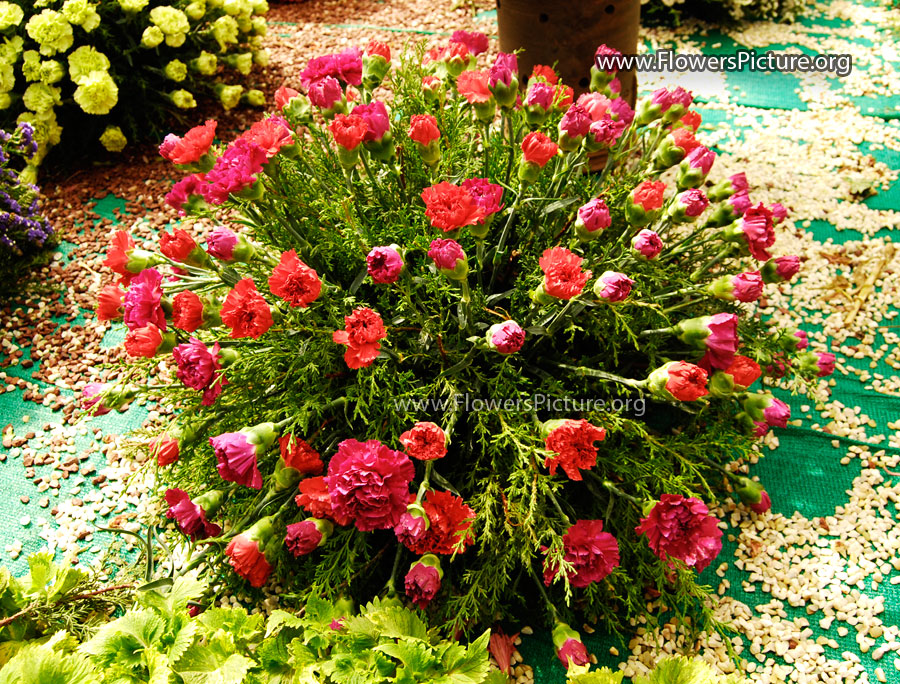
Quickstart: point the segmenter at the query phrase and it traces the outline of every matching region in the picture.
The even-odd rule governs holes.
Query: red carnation
[[[569,86],[559,82],[556,86],[556,91],[554,97],[554,106],[561,110],[565,110],[573,103],[574,97],[574,90]]]
[[[484,212],[466,189],[448,182],[443,182],[423,189],[421,196],[426,206],[425,214],[431,221],[432,226],[447,232],[453,231],[465,226],[475,225],[483,221],[485,217]]]
[[[184,165],[198,162],[208,151],[215,137],[217,122],[213,120],[209,120],[202,124],[191,129],[181,138],[172,134],[167,135],[159,150],[163,157],[175,164]]]
[[[739,355],[735,355],[734,359],[728,367],[724,369],[724,372],[732,376],[735,386],[741,390],[745,389],[754,383],[761,375],[761,367],[753,360],[745,356]]]
[[[663,195],[666,187],[664,182],[660,181],[648,181],[641,182],[633,191],[633,200],[634,204],[639,205],[647,212],[656,210],[662,207],[663,203]]]
[[[294,98],[298,97],[301,94],[296,90],[288,86],[284,85],[277,89],[274,95],[274,98],[277,109],[280,111]]]
[[[119,282],[124,285],[127,285],[131,279],[138,274],[130,271],[126,268],[130,258],[130,252],[135,246],[134,242],[127,232],[123,231],[116,231],[113,237],[112,242],[107,251],[107,257],[103,263],[106,266],[122,277]]]
[[[319,454],[305,441],[291,434],[287,434],[279,438],[280,453],[286,467],[294,469],[306,475],[320,475],[324,469],[324,464]]]
[[[694,149],[700,146],[700,144],[694,137],[692,130],[690,128],[682,127],[672,131],[671,135],[675,143],[675,146],[682,149],[686,155]]]
[[[683,115],[679,121],[682,125],[690,129],[696,133],[702,121],[702,117],[697,111],[689,110]]]
[[[347,150],[353,150],[362,142],[368,127],[365,119],[358,115],[352,115],[337,114],[329,126],[336,143],[341,147]]]
[[[235,338],[251,337],[255,339],[264,334],[273,324],[272,316],[268,303],[258,292],[252,278],[245,278],[237,283],[227,296],[220,312],[223,323],[231,329],[230,337]]]
[[[350,315],[345,317],[345,329],[334,331],[333,336],[333,341],[339,344],[348,345],[345,354],[345,361],[352,370],[371,365],[378,354],[380,349],[380,340],[386,338],[386,332],[380,315],[372,309],[362,307],[357,309]]]
[[[382,57],[387,62],[391,62],[391,52],[389,46],[385,43],[373,40],[371,40],[365,48],[365,54],[371,56],[377,55]]]
[[[351,518],[334,510],[324,477],[310,477],[299,481],[299,493],[295,498],[296,504],[315,518],[330,520],[343,527],[351,523]]]
[[[719,528],[717,519],[709,514],[709,510],[703,502],[696,498],[679,495],[663,494],[648,515],[642,519],[636,529],[638,533],[647,535],[649,548],[662,560],[678,559],[700,572],[707,567],[722,549],[722,532]]]
[[[173,260],[181,263],[186,262],[191,252],[197,248],[197,244],[188,232],[182,229],[175,229],[172,234],[163,231],[159,237],[160,251],[167,257]]]
[[[433,141],[440,139],[441,135],[440,131],[437,125],[437,121],[434,116],[427,114],[419,114],[411,116],[408,132],[408,137],[412,140],[424,146],[428,146]]]
[[[124,345],[126,352],[129,356],[151,358],[155,356],[163,341],[162,336],[158,327],[152,323],[149,323],[144,327],[128,331],[125,338]]]
[[[282,253],[280,263],[274,269],[268,281],[271,292],[285,300],[293,307],[305,307],[317,299],[321,291],[322,284],[315,270],[306,265],[298,257],[294,249]]]
[[[582,419],[575,420],[566,419],[549,421],[544,428],[549,430],[545,440],[545,445],[548,450],[556,453],[556,457],[548,457],[544,463],[552,476],[556,473],[557,466],[561,467],[569,478],[576,481],[582,480],[581,469],[589,469],[596,465],[597,449],[594,442],[605,440],[606,430]]]
[[[619,550],[617,541],[613,535],[603,531],[603,520],[579,520],[571,526],[563,537],[564,547],[564,560],[574,566],[568,574],[568,580],[573,587],[586,587],[607,577],[619,564]],[[549,560],[544,564],[544,582],[548,587],[559,573],[559,567],[550,565]]]
[[[680,401],[693,401],[709,394],[706,386],[708,373],[702,367],[686,362],[678,361],[669,363],[667,368],[668,378],[665,385],[665,389]]]
[[[457,91],[471,104],[478,104],[487,102],[492,96],[489,86],[489,80],[488,75],[485,71],[469,70],[461,73],[457,79]]]
[[[475,541],[472,532],[475,513],[462,499],[449,492],[428,490],[422,503],[430,525],[424,534],[416,536],[405,536],[401,541],[413,552],[420,555],[430,553],[449,555],[455,552],[462,552]]]
[[[163,467],[178,461],[180,453],[180,446],[179,441],[165,434],[150,439],[149,446],[150,455],[155,457],[159,466]]]
[[[266,540],[257,540],[253,531],[261,523],[257,523],[250,531],[239,534],[227,546],[225,552],[235,572],[250,583],[254,587],[258,588],[263,586],[271,573],[272,568],[261,548]],[[272,523],[267,523],[270,531]]]
[[[559,81],[559,78],[555,71],[550,67],[545,65],[537,64],[533,68],[530,80],[542,80],[551,85],[557,85]]]
[[[536,164],[538,167],[542,168],[548,163],[550,159],[556,155],[558,150],[558,145],[547,136],[539,131],[534,131],[525,136],[521,145],[525,162]]]
[[[427,461],[441,458],[447,454],[446,444],[447,438],[443,430],[433,422],[417,422],[412,429],[401,434],[399,438],[409,456],[418,460]]]
[[[587,281],[592,275],[591,271],[581,271],[583,259],[562,246],[545,250],[539,261],[540,266],[544,273],[543,289],[547,294],[560,299],[569,299],[581,293]]]
[[[172,317],[172,324],[177,328],[186,332],[193,332],[198,328],[203,325],[203,303],[199,296],[195,293],[189,290],[185,290],[176,294],[172,301],[173,310]]]
[[[98,296],[97,313],[97,319],[101,321],[120,320],[123,315],[123,300],[125,292],[115,283],[104,286]]]

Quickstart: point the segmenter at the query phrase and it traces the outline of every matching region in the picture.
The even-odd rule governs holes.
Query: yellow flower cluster
[[[170,5],[146,0],[59,0],[24,3],[0,0],[0,125],[9,128],[16,120],[32,123],[39,148],[35,161],[38,165],[50,148],[59,143],[62,131],[56,118],[60,108],[75,107],[89,117],[102,117],[94,134],[106,150],[121,151],[132,137],[164,123],[159,117],[168,110],[196,108],[199,93],[214,95],[227,108],[244,104],[265,105],[263,93],[239,85],[211,82],[220,72],[235,77],[248,75],[255,65],[267,65],[268,53],[262,48],[267,0],[169,0]],[[94,37],[103,33],[105,46],[101,52]],[[147,101],[147,92],[158,92],[158,101]],[[140,96],[128,96],[139,85]],[[218,46],[218,51],[207,51],[210,44]],[[134,117],[148,119],[136,125]],[[118,51],[109,46],[118,42]],[[172,47],[179,55],[173,58]]]

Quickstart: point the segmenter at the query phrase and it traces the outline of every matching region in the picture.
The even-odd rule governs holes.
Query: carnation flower
[[[148,444],[150,456],[155,457],[159,467],[164,467],[178,461],[180,456],[180,444],[179,440],[167,434],[164,434],[151,439]]]
[[[611,217],[606,203],[601,198],[593,198],[577,210],[575,225],[576,235],[584,242],[590,241],[600,236],[604,230],[611,225]]]
[[[834,354],[827,352],[821,352],[817,356],[818,377],[825,377],[833,374],[835,369],[835,358]]]
[[[306,89],[311,103],[327,112],[337,109],[337,106],[343,102],[344,94],[339,82],[334,77],[325,77],[313,83]]]
[[[201,404],[205,406],[212,406],[228,382],[223,372],[219,357],[220,348],[217,342],[210,348],[196,338],[191,337],[187,343],[180,344],[173,349],[173,359],[177,365],[176,376],[188,387],[203,393]]]
[[[633,189],[629,197],[630,201],[625,204],[625,212],[627,220],[634,226],[643,226],[655,220],[658,216],[663,203],[663,196],[665,189],[665,182],[645,180]]]
[[[265,423],[233,433],[224,433],[209,439],[217,459],[217,469],[222,479],[256,489],[262,489],[262,476],[257,465],[257,457],[266,451],[272,444],[276,437],[273,424]]]
[[[505,355],[513,354],[519,351],[524,344],[526,334],[519,324],[512,320],[508,320],[501,323],[497,323],[488,328],[486,335],[488,346],[493,350]]]
[[[428,255],[433,261],[437,269],[448,278],[456,280],[464,280],[468,273],[468,264],[466,255],[459,243],[451,239],[438,239],[432,241],[429,248]]]
[[[544,274],[542,289],[545,294],[555,298],[567,300],[581,293],[587,281],[592,275],[591,271],[582,271],[581,266],[584,260],[564,247],[554,247],[544,251],[539,261],[539,265]]]
[[[548,83],[541,81],[536,81],[531,83],[526,93],[525,104],[526,108],[530,108],[532,112],[536,111],[543,115],[539,120],[532,122],[538,124],[542,123],[552,106],[555,89]]]
[[[679,165],[679,171],[676,183],[679,189],[696,188],[702,185],[708,175],[716,157],[716,153],[701,145],[696,147],[686,155]]]
[[[299,438],[292,434],[287,434],[279,438],[279,446],[281,459],[285,467],[306,475],[320,475],[324,470],[324,464],[319,454],[304,440]]]
[[[231,261],[234,257],[234,251],[235,247],[238,243],[238,237],[232,230],[219,226],[212,230],[206,239],[207,251],[213,257],[226,261]]]
[[[697,189],[690,189],[680,193],[676,196],[674,201],[667,210],[667,215],[676,223],[685,223],[694,221],[709,205],[707,198],[701,190]]]
[[[606,430],[585,420],[558,419],[545,422],[541,431],[545,437],[545,448],[557,455],[547,457],[544,464],[551,475],[555,475],[559,466],[571,480],[582,481],[581,469],[591,469],[596,463],[598,450],[595,442],[605,440]]]
[[[451,555],[458,552],[463,552],[475,541],[472,532],[475,516],[473,509],[466,505],[463,499],[447,491],[428,490],[422,503],[425,518],[429,524],[423,534],[398,536],[401,542],[411,551],[418,554],[430,553],[444,555]]]
[[[611,271],[605,271],[598,279],[595,284],[593,290],[596,296],[610,303],[615,303],[623,301],[627,298],[631,291],[634,281],[624,274]]]
[[[758,379],[761,375],[761,368],[756,362],[746,356],[736,355],[730,365],[721,371],[731,377],[735,388],[739,391],[744,391]]]
[[[207,516],[213,515],[221,503],[223,493],[216,491],[207,493],[195,500],[191,500],[190,496],[183,490],[176,488],[168,488],[165,493],[165,498],[169,508],[166,513],[166,517],[175,520],[181,532],[190,537],[193,542],[211,537],[216,537],[222,534],[222,527],[208,522]]]
[[[311,518],[294,524],[287,525],[286,530],[285,544],[290,552],[297,558],[311,553],[325,543],[333,528],[331,521],[321,519]]]
[[[220,311],[222,322],[231,329],[230,337],[235,338],[251,337],[257,339],[267,331],[272,326],[273,322],[271,311],[267,302],[258,292],[252,278],[244,278],[237,283],[232,290],[228,293]]]
[[[294,249],[282,253],[279,264],[275,267],[267,282],[272,293],[288,302],[291,306],[304,308],[317,299],[321,291],[322,284],[315,270],[306,265],[298,257]]]
[[[324,477],[309,477],[299,481],[299,494],[294,498],[297,505],[315,518],[328,519],[343,527],[351,523],[350,516],[334,509]]]
[[[766,250],[774,244],[775,238],[774,226],[771,211],[761,203],[746,210],[741,218],[737,220],[733,228],[726,233],[726,238],[745,242],[747,248],[752,256],[759,261],[764,261],[771,258],[771,254]]]
[[[165,231],[161,232],[159,241],[160,247],[160,251],[167,257],[175,261],[183,263],[188,262],[191,254],[197,247],[196,243],[189,233],[182,229],[176,227],[172,234]]]
[[[178,211],[179,215],[183,215],[186,213],[184,209],[185,205],[190,203],[193,197],[203,198],[206,191],[206,184],[203,176],[197,174],[193,174],[182,179],[175,184],[165,198],[166,203]]]
[[[281,85],[276,91],[274,95],[274,99],[276,107],[281,112],[293,98],[300,96],[300,92],[286,85]]]
[[[74,83],[79,84],[91,73],[95,71],[107,71],[110,66],[110,62],[106,55],[89,45],[82,45],[68,55],[67,59],[69,74],[71,79]]]
[[[590,657],[585,646],[581,640],[580,635],[567,624],[559,621],[552,631],[552,640],[558,657],[563,666],[568,669],[574,666],[590,666]]]
[[[559,78],[558,76],[552,67],[540,64],[534,65],[530,79],[539,82],[544,82],[555,87],[559,82]]]
[[[758,270],[734,275],[725,275],[711,282],[707,289],[709,293],[718,298],[729,301],[738,301],[746,303],[757,301],[762,294],[764,286],[763,278]]]
[[[272,528],[273,518],[268,516],[256,522],[252,527],[233,538],[225,550],[228,561],[237,574],[249,582],[252,587],[259,588],[265,584],[272,570],[272,566],[268,561],[263,550],[274,533]]]
[[[430,526],[424,507],[420,504],[413,502],[408,505],[405,513],[401,516],[399,521],[394,528],[394,532],[399,542],[407,546],[420,542],[423,538]]]
[[[141,328],[151,323],[161,330],[166,330],[166,318],[161,304],[162,298],[162,276],[155,268],[147,268],[131,280],[131,284],[123,299],[124,313],[123,319],[126,326],[131,330]]]
[[[475,56],[487,51],[489,46],[487,35],[481,32],[473,31],[455,30],[451,36],[450,41],[465,45],[469,53]]]
[[[800,271],[800,260],[798,256],[791,255],[769,259],[760,269],[763,281],[768,284],[775,283],[780,283],[790,281]]]
[[[446,443],[447,437],[443,430],[433,422],[417,422],[411,429],[401,434],[399,439],[408,455],[418,460],[427,461],[438,459],[446,455],[447,451]]]
[[[366,127],[363,138],[363,142],[376,142],[381,141],[390,130],[390,121],[387,109],[384,103],[379,101],[374,101],[368,104],[358,105],[352,109],[352,114],[360,117],[366,122]]]
[[[651,260],[657,257],[662,250],[663,246],[662,241],[657,233],[648,229],[642,229],[632,238],[631,243],[633,248],[642,259]]]
[[[365,138],[368,127],[366,120],[361,116],[354,114],[349,115],[337,114],[329,126],[335,141],[339,147],[349,151],[355,150]]]
[[[409,495],[409,485],[415,474],[413,464],[405,454],[390,449],[376,440],[361,442],[349,438],[339,444],[337,453],[332,457],[328,465],[328,475],[324,478],[334,510],[340,515],[351,518],[360,531],[393,528],[405,511]]]
[[[722,548],[722,532],[719,528],[717,519],[709,514],[709,510],[703,502],[696,498],[670,494],[663,494],[647,515],[642,519],[636,529],[637,533],[646,535],[649,547],[658,557],[671,563],[673,559],[681,561],[700,572],[713,561]]]
[[[168,333],[165,338],[159,328],[154,323],[148,323],[142,327],[130,329],[125,337],[124,346],[126,352],[129,356],[136,357],[152,358],[158,354],[172,349],[174,336]]]
[[[204,177],[208,184],[202,187],[205,200],[214,205],[220,205],[232,194],[239,194],[254,184],[268,158],[266,150],[248,139],[238,138],[230,144],[222,156],[216,159],[214,166]]]
[[[62,14],[50,9],[44,9],[38,14],[33,14],[26,24],[25,29],[28,36],[38,44],[41,55],[51,56],[59,52],[65,52],[73,45],[74,39],[72,27]]]
[[[461,73],[457,79],[457,89],[460,95],[464,97],[470,104],[482,104],[487,103],[493,98],[489,85],[489,78],[487,73],[483,71],[473,70],[469,70]]]
[[[603,531],[603,520],[579,520],[563,535],[564,553],[564,560],[574,566],[567,576],[570,585],[577,587],[586,587],[607,577],[619,564],[619,550],[617,541],[613,535]],[[544,564],[544,582],[548,587],[559,574],[559,567],[552,565],[548,558]],[[541,547],[545,552],[547,547]]]
[[[523,156],[523,161],[528,164],[542,168],[558,153],[558,145],[545,135],[539,131],[533,131],[526,135],[521,145]]]
[[[760,500],[758,503],[750,504],[749,507],[752,511],[758,514],[762,514],[768,512],[771,508],[771,500],[767,492],[763,491],[760,496]]]
[[[266,159],[270,159],[279,153],[282,148],[294,144],[294,135],[287,121],[280,116],[273,116],[261,120],[254,123],[249,130],[242,134],[241,138],[257,145],[265,152]]]
[[[686,343],[706,351],[708,361],[714,368],[726,368],[731,364],[739,344],[737,329],[738,318],[735,314],[727,313],[720,313],[715,315],[691,319],[685,319],[679,322],[675,329],[680,339]]]
[[[382,246],[373,248],[366,257],[367,271],[374,282],[380,284],[389,284],[397,282],[404,267],[403,259],[396,245]]]
[[[448,233],[459,229],[464,226],[470,226],[482,222],[485,217],[485,212],[475,200],[468,189],[446,182],[440,183],[423,189],[421,196],[426,206],[425,214],[430,220],[432,226]]]
[[[419,114],[411,116],[410,125],[407,134],[410,139],[425,147],[438,140],[441,136],[435,117],[429,114]]]
[[[558,128],[560,134],[559,143],[560,148],[566,151],[573,151],[577,148],[584,136],[588,134],[592,122],[592,118],[588,111],[583,107],[577,104],[573,104],[568,108],[560,121]]]
[[[757,424],[760,430],[757,434],[765,434],[770,427],[776,427],[783,428],[787,427],[787,422],[791,414],[789,406],[782,401],[767,393],[748,394],[743,402],[743,407],[746,412]]]
[[[386,332],[381,317],[377,312],[365,307],[357,308],[351,315],[345,317],[345,329],[333,332],[333,342],[347,346],[344,358],[349,368],[354,369],[369,366],[378,355],[380,348],[380,340],[386,338]]]
[[[500,185],[492,183],[486,178],[470,178],[463,181],[461,185],[470,195],[476,204],[482,211],[484,215],[482,223],[487,224],[491,216],[501,211],[504,206],[502,202],[504,188]],[[473,228],[473,236],[479,239],[475,232]]]
[[[125,293],[117,284],[109,284],[104,286],[98,296],[97,310],[97,319],[101,321],[108,321],[121,319],[123,315],[123,301]]]
[[[109,74],[104,71],[94,71],[82,78],[72,97],[85,113],[93,115],[104,115],[109,113],[118,101],[118,87]]]
[[[657,397],[671,401],[694,401],[709,394],[706,384],[708,375],[707,371],[696,365],[681,360],[667,363],[653,371],[648,378],[648,389]]]
[[[99,395],[107,389],[103,383],[88,383],[82,390],[81,403],[81,408],[85,411],[97,416],[108,414],[113,409],[105,405]]]
[[[442,576],[439,560],[433,556],[425,556],[412,564],[404,580],[405,592],[412,602],[420,609],[424,609],[440,589]]]
[[[186,332],[193,332],[204,324],[203,311],[203,301],[193,291],[185,290],[176,294],[172,301],[172,322],[173,326]]]

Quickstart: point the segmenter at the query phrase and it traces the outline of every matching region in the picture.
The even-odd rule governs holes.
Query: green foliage
[[[439,684],[482,684],[488,672],[487,631],[468,645],[440,639],[419,617],[394,600],[374,600],[352,616],[346,601],[332,603],[312,595],[300,613],[275,610],[267,619],[261,614],[249,615],[243,607],[210,608],[192,619],[187,612],[187,602],[199,598],[207,590],[204,583],[184,577],[175,579],[173,584],[136,593],[137,604],[118,618],[101,625],[83,645],[61,630],[49,638],[41,636],[21,642],[17,654],[0,669],[0,684],[274,684],[372,684],[433,682]],[[56,586],[60,573],[49,573],[45,556],[34,556],[32,580],[40,583],[44,577]],[[333,621],[343,622],[337,630]]]
[[[737,684],[745,680],[737,675],[724,676],[716,673],[709,665],[698,659],[690,659],[683,656],[676,656],[659,661],[653,671],[647,676],[636,677],[633,684]]]

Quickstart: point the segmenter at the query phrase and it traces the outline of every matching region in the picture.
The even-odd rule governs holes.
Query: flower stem
[[[396,579],[403,551],[403,545],[399,543],[397,545],[397,550],[393,564],[390,577],[385,587],[387,594],[391,597],[396,595]]]
[[[580,375],[592,377],[619,383],[637,389],[644,389],[647,383],[646,380],[635,380],[610,373],[582,366],[574,366],[558,363],[557,367],[564,369],[573,371]]]
[[[538,577],[533,568],[529,566],[528,570],[529,574],[532,578],[554,621],[554,622],[558,619],[558,615],[556,607],[551,601],[541,581]]]
[[[492,290],[494,285],[505,248],[511,226],[525,190],[525,183],[519,185],[516,197],[503,228],[495,250],[492,262],[492,269],[491,278],[489,282],[489,290]]]
[[[711,260],[706,263],[693,272],[690,277],[690,280],[696,282],[710,269],[716,264],[726,258],[734,250],[734,245],[728,244]]]
[[[434,465],[434,460],[428,460],[425,465],[425,472],[421,483],[418,489],[416,497],[416,503],[421,503],[422,500],[430,484],[430,480]]]

